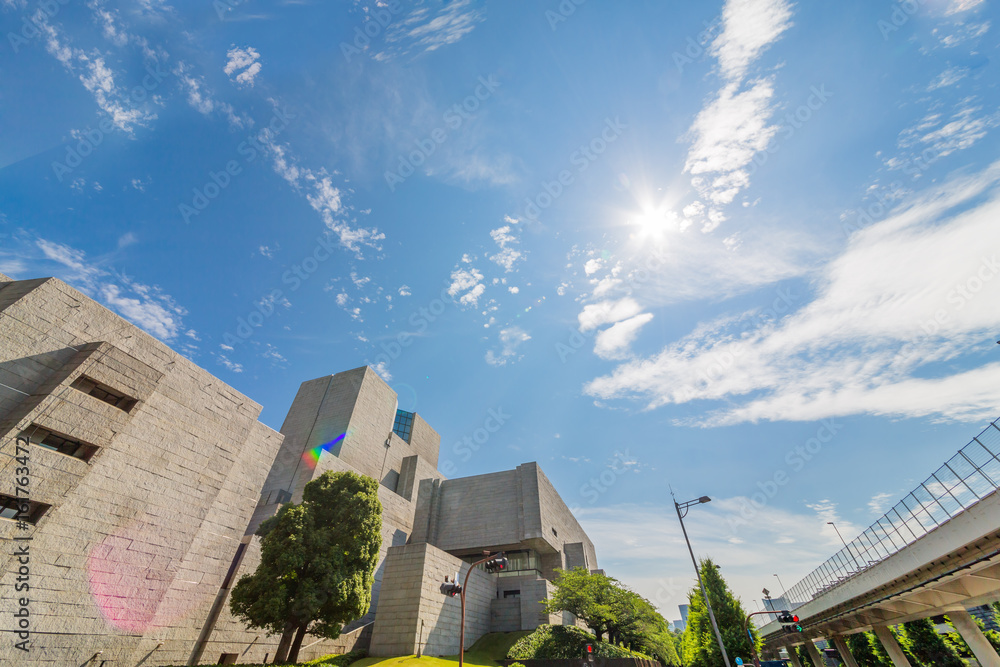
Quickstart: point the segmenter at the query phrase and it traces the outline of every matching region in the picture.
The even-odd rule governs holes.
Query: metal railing
[[[1000,488],[1000,427],[994,422],[890,510],[846,546],[786,592],[783,596],[792,603],[802,604],[814,599],[887,558],[980,501]]]

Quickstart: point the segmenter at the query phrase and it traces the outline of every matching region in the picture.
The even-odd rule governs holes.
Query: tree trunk
[[[276,664],[286,662],[290,646],[293,638],[293,634],[296,628],[294,624],[290,622],[286,622],[278,647],[275,654],[274,663]]]
[[[305,634],[306,634],[307,624],[304,624],[298,627],[295,637],[290,649],[288,661],[294,664],[298,662],[298,656]]]

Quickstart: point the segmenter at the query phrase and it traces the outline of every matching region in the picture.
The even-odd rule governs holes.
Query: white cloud
[[[116,127],[129,134],[133,133],[133,128],[156,118],[156,115],[137,108],[130,108],[127,93],[118,89],[112,71],[106,66],[103,56],[89,56],[79,49],[75,49],[65,44],[64,39],[54,27],[44,22],[39,27],[44,35],[47,51],[63,64],[67,70],[78,75],[80,81],[93,96],[99,108],[109,116]]]
[[[944,71],[928,86],[927,91],[929,92],[954,85],[967,76],[969,69],[962,67],[950,67]]]
[[[522,252],[514,247],[519,243],[519,239],[512,232],[512,226],[509,224],[490,231],[490,235],[499,248],[498,253],[489,257],[489,259],[504,268],[505,272],[511,272],[517,261],[523,259]]]
[[[378,60],[385,60],[395,56],[418,52],[433,51],[449,44],[455,43],[471,32],[485,17],[485,10],[479,7],[471,0],[431,0],[414,9],[408,16],[391,24],[388,29],[385,38],[389,48],[374,57]]]
[[[218,363],[222,365],[232,372],[237,373],[243,373],[244,367],[240,364],[232,361],[225,355],[219,354],[217,358]]]
[[[256,78],[261,69],[260,54],[253,47],[240,48],[232,46],[227,53],[228,60],[224,68],[224,73],[239,86],[253,86]],[[234,79],[233,74],[239,72]]]
[[[760,79],[741,92],[736,84],[724,86],[714,101],[701,111],[692,125],[691,132],[696,138],[686,160],[685,171],[695,175],[715,174],[715,176],[697,181],[700,191],[715,204],[729,204],[739,191],[749,186],[749,174],[744,170],[758,152],[765,150],[778,130],[778,126],[767,124],[772,112],[770,104],[774,92],[772,80]]]
[[[580,331],[587,331],[603,325],[618,322],[638,315],[643,308],[630,296],[616,301],[604,301],[593,304],[586,305],[578,317]]]
[[[99,293],[103,302],[129,320],[153,335],[163,340],[173,340],[180,332],[182,326],[179,315],[169,302],[165,303],[149,294],[141,294],[137,297],[126,296],[118,285],[106,283],[101,285]]]
[[[498,353],[493,350],[487,351],[485,358],[488,363],[495,366],[500,366],[505,365],[509,362],[518,360],[517,353],[517,349],[525,342],[532,338],[522,329],[516,326],[500,330],[499,339],[502,346]]]
[[[373,368],[373,369],[384,381],[389,382],[392,380],[393,376],[388,369],[387,362],[383,361],[379,361]]]
[[[983,4],[984,0],[952,0],[946,11],[946,15],[952,15],[974,9]]]
[[[478,300],[485,291],[485,286],[482,284],[483,276],[476,268],[464,269],[457,268],[451,272],[451,278],[452,282],[448,288],[448,294],[453,297],[465,292],[459,299],[459,304],[464,307],[467,306],[478,306]]]
[[[385,239],[385,234],[375,229],[351,226],[342,207],[341,190],[333,185],[332,178],[323,168],[315,172],[311,169],[299,167],[292,158],[287,155],[287,147],[274,142],[272,137],[261,142],[267,146],[272,157],[274,170],[297,190],[305,190],[307,200],[312,208],[319,213],[324,223],[338,238],[341,246],[361,256],[363,246],[381,250],[381,241]]]
[[[723,31],[710,46],[710,53],[717,58],[723,75],[726,79],[735,80],[742,78],[750,64],[759,57],[762,52],[774,42],[791,26],[792,6],[787,0],[727,0],[722,14],[724,25]]]
[[[399,288],[398,292],[400,296],[410,296],[412,293],[410,287],[404,284]]]
[[[204,78],[196,78],[188,73],[189,69],[184,63],[180,63],[175,71],[183,87],[187,92],[187,100],[189,105],[200,113],[207,116],[218,110],[224,115],[231,126],[235,128],[250,127],[253,123],[250,118],[237,114],[232,105],[215,100],[209,91],[204,89]]]
[[[1000,311],[986,305],[1000,302],[1000,263],[989,249],[1000,247],[1000,200],[997,196],[1000,168],[999,162],[978,176],[955,180],[896,210],[885,220],[853,235],[847,248],[819,271],[812,301],[799,306],[799,295],[778,290],[775,303],[790,313],[778,320],[751,312],[706,323],[652,357],[620,365],[612,374],[589,382],[585,391],[600,398],[630,397],[644,399],[650,408],[695,400],[722,401],[728,403],[699,422],[710,425],[771,420],[813,420],[831,416],[861,414],[977,420],[995,415],[1000,405],[1000,386],[990,380],[1000,368],[997,362],[963,369],[953,365],[959,357],[992,338],[1000,326]],[[953,362],[942,368],[934,367],[941,362]]]
[[[653,319],[653,314],[644,313],[619,322],[596,335],[594,351],[596,355],[605,359],[619,359],[627,356],[628,348],[638,335],[642,327]]]
[[[891,503],[890,501],[895,497],[893,494],[887,493],[878,493],[871,498],[867,506],[873,515],[883,515]]]
[[[280,244],[276,243],[273,248],[269,246],[265,245],[260,245],[258,249],[259,254],[264,257],[268,259],[272,259],[277,251],[280,249]]]

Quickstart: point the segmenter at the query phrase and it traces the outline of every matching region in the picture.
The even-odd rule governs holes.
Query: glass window
[[[38,427],[33,427],[21,435],[35,445],[61,454],[74,457],[88,462],[99,448],[93,445],[76,440],[67,436],[60,435]]]
[[[393,430],[397,435],[408,443],[410,442],[412,428],[414,417],[414,413],[409,412],[397,409],[394,423]]]
[[[23,520],[29,523],[34,524],[44,515],[51,506],[33,501],[28,501],[3,494],[0,494],[0,518],[16,520]],[[19,513],[25,503],[27,504],[27,513]]]
[[[124,411],[129,412],[138,401],[105,385],[97,382],[88,377],[82,375],[69,386],[75,389],[89,395]]]

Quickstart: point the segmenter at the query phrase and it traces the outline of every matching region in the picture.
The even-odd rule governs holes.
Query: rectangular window
[[[58,434],[33,424],[28,430],[21,434],[23,438],[29,439],[32,444],[65,455],[88,461],[99,451],[99,447],[62,434]]]
[[[28,523],[35,524],[51,507],[51,505],[14,497],[3,494],[0,494],[0,518],[6,519],[27,521]]]
[[[126,412],[127,413],[135,406],[138,401],[104,384],[98,382],[88,377],[81,375],[70,386],[75,389],[100,400]]]
[[[410,441],[414,417],[414,413],[409,412],[397,409],[393,427],[393,431],[401,438],[409,444]]]
[[[516,598],[520,597],[520,592],[519,588],[514,590],[507,590],[503,592],[504,599],[511,598]]]

